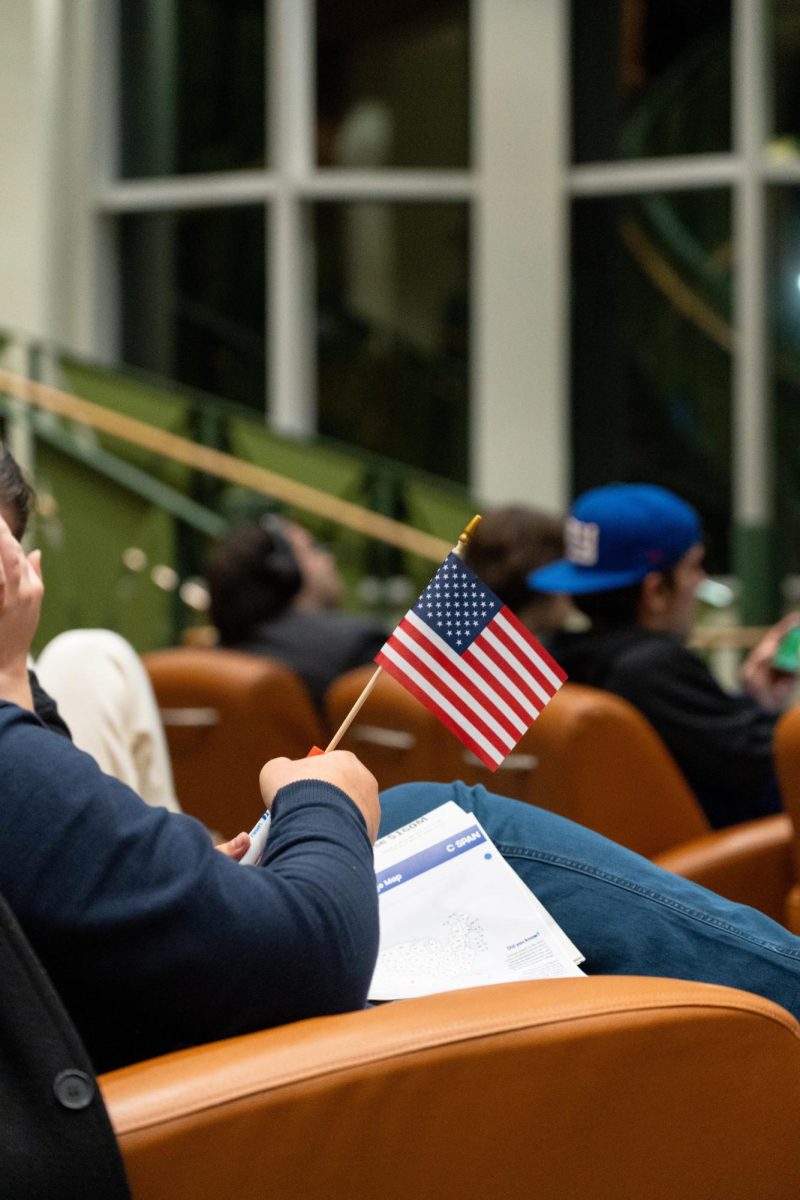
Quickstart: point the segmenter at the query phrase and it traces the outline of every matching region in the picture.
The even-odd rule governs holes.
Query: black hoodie
[[[772,753],[772,737],[776,719],[747,697],[730,695],[721,688],[702,659],[683,644],[675,635],[626,626],[595,631],[557,634],[549,649],[572,681],[608,690],[628,700],[642,713],[661,736],[696,795],[714,829],[779,811],[781,806]]]

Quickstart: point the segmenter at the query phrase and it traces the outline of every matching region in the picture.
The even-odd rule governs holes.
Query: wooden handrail
[[[746,650],[752,649],[768,631],[768,627],[729,626],[709,627],[700,626],[693,630],[690,640],[692,648],[702,650],[721,650],[725,649]]]
[[[145,422],[110,410],[60,389],[35,381],[0,368],[0,390],[21,402],[80,423],[190,467],[336,522],[361,534],[435,562],[443,560],[451,549],[451,542],[420,531],[272,471],[243,461],[230,454],[197,444],[181,436],[154,428]]]

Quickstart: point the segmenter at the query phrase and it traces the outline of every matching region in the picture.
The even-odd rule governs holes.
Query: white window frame
[[[111,362],[119,359],[117,287],[110,230],[121,213],[260,202],[267,212],[268,278],[268,420],[280,431],[303,434],[315,429],[313,365],[313,298],[308,292],[306,212],[312,200],[443,201],[467,203],[471,212],[471,484],[476,493],[490,502],[522,497],[557,510],[566,502],[564,305],[565,235],[563,203],[565,0],[471,0],[472,45],[471,92],[472,164],[468,170],[317,170],[313,150],[314,0],[264,0],[270,28],[268,64],[271,162],[268,169],[215,175],[137,180],[117,179],[116,113],[96,96],[115,96],[115,32],[117,24],[114,0],[77,0],[94,21],[94,113],[98,113],[89,211],[92,228],[85,265],[76,268],[79,341]]]
[[[768,325],[765,288],[766,239],[765,216],[765,188],[770,181],[800,181],[800,163],[777,166],[769,162],[768,148],[766,32],[765,0],[732,0],[732,152],[651,160],[582,164],[569,170],[569,197],[626,196],[673,190],[701,190],[723,186],[729,188],[733,205],[732,258],[735,263],[732,368],[732,482],[734,522],[740,530],[766,528],[774,517],[773,486],[774,468],[771,437],[771,389],[767,365]]]
[[[472,229],[471,394],[472,486],[488,502],[515,498],[560,510],[569,498],[567,252],[570,201],[574,196],[633,195],[657,190],[728,186],[733,198],[736,274],[733,368],[733,491],[736,523],[743,528],[763,526],[773,518],[767,326],[764,298],[764,203],[767,184],[800,184],[800,162],[774,163],[767,152],[765,0],[733,0],[733,146],[730,154],[571,166],[568,162],[568,0],[472,0],[472,165],[468,171],[317,171],[311,148],[313,0],[264,0],[271,28],[269,70],[274,162],[267,171],[121,182],[116,173],[115,0],[37,0],[24,51],[33,55],[31,85],[38,97],[30,125],[6,141],[23,145],[22,174],[58,180],[58,186],[37,189],[36,206],[3,214],[25,254],[30,336],[53,338],[87,354],[117,361],[118,302],[112,231],[119,213],[254,202],[269,208],[269,319],[271,419],[282,429],[304,432],[314,428],[311,332],[312,298],[305,294],[303,208],[312,199],[456,200],[470,204]]]

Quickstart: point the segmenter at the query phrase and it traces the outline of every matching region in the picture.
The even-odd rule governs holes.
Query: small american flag
[[[491,769],[495,771],[565,680],[567,676],[537,640],[455,553],[451,553],[377,655],[375,661],[403,685]]]

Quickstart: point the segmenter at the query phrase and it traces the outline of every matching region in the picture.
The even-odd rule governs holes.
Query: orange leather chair
[[[276,755],[303,758],[313,744],[325,745],[323,725],[302,682],[290,669],[272,660],[218,648],[180,647],[150,652],[143,657],[164,721],[178,798],[184,810],[203,821],[210,829],[230,837],[253,826],[263,810],[258,784],[258,774],[265,760]]]
[[[105,1075],[99,1080],[125,1163],[134,1200],[255,1200],[267,1195],[288,1199],[475,1200],[556,1197],[560,1200],[675,1200],[795,1200],[800,1172],[800,1027],[784,1009],[749,993],[708,985],[652,978],[598,977],[509,984],[403,1001],[362,1012],[312,1020],[173,1054]]]
[[[606,691],[568,682],[560,689],[497,771],[492,773],[465,751],[462,778],[564,815],[648,857],[709,831],[708,823],[681,772],[653,728],[631,704]]]
[[[458,777],[461,758],[461,744],[426,708],[388,674],[382,672],[364,704],[338,745],[356,754],[375,775],[381,788],[419,780],[449,782]],[[325,700],[325,714],[331,734],[337,731],[375,673],[375,665],[369,664],[344,674],[329,687]]]

